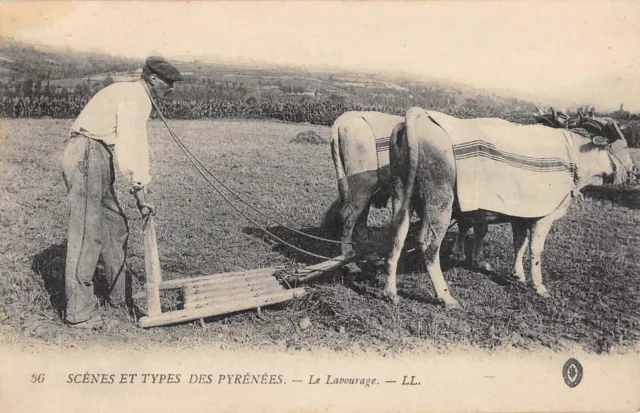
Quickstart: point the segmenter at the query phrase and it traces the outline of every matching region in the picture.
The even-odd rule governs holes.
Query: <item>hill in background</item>
[[[180,118],[242,117],[272,118],[292,122],[304,122],[329,125],[344,111],[368,109],[400,114],[413,105],[448,113],[460,117],[498,117],[520,123],[532,123],[536,106],[532,102],[485,91],[460,84],[437,80],[418,80],[413,76],[402,73],[355,72],[329,68],[304,69],[271,65],[260,62],[225,62],[213,61],[203,56],[199,58],[181,57],[176,64],[186,78],[174,92],[170,101],[161,102],[165,115]],[[79,98],[61,105],[43,105],[32,99],[30,104],[22,105],[3,100],[0,116],[17,117],[75,117],[90,97],[102,88],[116,81],[126,81],[138,78],[144,61],[113,56],[97,51],[89,53],[24,44],[10,39],[0,39],[0,99],[23,97],[35,98],[46,97],[66,98],[71,95]],[[625,132],[629,145],[640,147],[640,116],[631,114],[621,106],[619,110],[608,114],[630,126]],[[595,110],[592,105],[586,104],[574,109]]]
[[[173,99],[186,101],[195,100],[278,102],[294,101],[301,102],[327,101],[355,106],[379,108],[388,111],[401,111],[414,105],[448,112],[463,117],[495,116],[534,112],[537,106],[529,101],[508,96],[509,92],[491,92],[456,83],[439,80],[423,80],[404,73],[378,73],[370,71],[356,72],[331,68],[303,69],[266,64],[262,62],[219,62],[205,56],[195,57],[178,57],[177,65],[186,78],[174,92]],[[38,45],[30,45],[5,38],[0,40],[0,96],[66,96],[70,94],[89,96],[112,82],[136,79],[144,61],[113,56],[98,51],[89,53]],[[631,115],[621,107],[616,113],[618,118],[628,119]],[[593,106],[586,102],[580,108],[589,109]]]
[[[478,116],[487,113],[536,110],[533,103],[513,98],[507,98],[461,85],[453,85],[437,81],[420,81],[403,74],[394,75],[369,72],[358,73],[331,69],[308,70],[257,63],[234,63],[214,62],[182,57],[177,65],[187,78],[175,91],[174,99],[189,100],[193,99],[244,100],[252,98],[258,101],[316,100],[327,100],[365,106],[405,108],[413,105],[473,113]],[[41,94],[61,95],[72,94],[92,94],[111,82],[138,78],[136,71],[142,66],[143,61],[112,56],[98,52],[90,53],[28,45],[5,38],[0,44],[0,93],[6,96],[29,96]]]

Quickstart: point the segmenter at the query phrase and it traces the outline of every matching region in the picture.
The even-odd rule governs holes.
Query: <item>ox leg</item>
[[[483,246],[485,237],[488,232],[488,222],[484,220],[474,222],[474,241],[472,255],[472,265],[474,268],[478,268],[485,271],[492,271],[492,266],[488,262],[484,261],[484,250]]]
[[[354,230],[356,240],[368,244],[362,250],[364,260],[377,265],[380,265],[380,257],[376,251],[377,246],[375,241],[372,240],[371,231],[367,226],[368,218],[371,207],[369,203],[365,208],[356,222]]]
[[[396,274],[398,261],[402,251],[409,228],[410,217],[408,205],[402,208],[400,201],[394,199],[393,214],[391,225],[393,240],[393,244],[387,260],[387,281],[384,293],[394,304],[398,304],[399,300],[397,295]]]
[[[432,207],[423,201],[418,204],[416,209],[422,220],[419,238],[419,246],[424,258],[425,264],[438,298],[443,301],[447,309],[461,308],[460,304],[450,294],[441,269],[440,260],[440,249],[450,221],[452,209],[452,202],[439,208],[438,206]]]
[[[472,226],[470,221],[463,219],[459,219],[457,223],[458,228],[458,232],[456,236],[450,257],[452,261],[460,263],[464,263],[466,260],[466,255],[464,250],[466,238],[469,230]]]
[[[347,216],[343,223],[342,231],[340,239],[342,243],[341,246],[341,254],[345,256],[351,255],[354,251],[353,244],[353,230],[357,216],[352,210],[350,214]],[[353,261],[345,266],[348,272],[353,274],[361,272],[358,266],[357,266]]]
[[[515,275],[521,283],[525,283],[526,281],[525,273],[523,263],[524,259],[524,255],[528,246],[527,226],[522,223],[516,222],[511,222],[512,227],[513,241],[515,254],[514,269]]]
[[[341,249],[343,255],[348,255],[354,252],[353,241],[354,230],[364,227],[365,231],[370,205],[370,201],[377,185],[377,181],[362,179],[350,181],[350,188],[353,188],[348,201],[341,211],[341,216],[343,221],[341,237]],[[361,272],[360,268],[353,262],[345,266],[349,273],[356,274]]]
[[[367,226],[369,211],[370,213],[370,204],[368,203],[361,213],[356,221],[354,228],[355,238],[358,240],[365,241],[369,239],[369,234]]]
[[[541,268],[541,257],[546,239],[554,219],[549,217],[545,217],[537,221],[533,226],[531,232],[531,274],[533,283],[537,293],[544,297],[548,297],[549,293],[543,283]]]

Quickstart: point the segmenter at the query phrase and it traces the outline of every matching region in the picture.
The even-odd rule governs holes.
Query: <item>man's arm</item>
[[[144,188],[151,180],[149,173],[149,154],[147,132],[146,127],[150,112],[150,103],[145,95],[143,100],[132,98],[123,100],[118,107],[116,128],[117,140],[115,148],[116,158],[119,168],[131,186],[131,192],[135,197],[138,208],[143,215],[151,214],[155,215],[155,209],[148,199]]]

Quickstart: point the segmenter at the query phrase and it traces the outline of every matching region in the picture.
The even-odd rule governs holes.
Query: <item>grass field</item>
[[[492,226],[486,241],[486,256],[496,270],[485,275],[462,267],[446,268],[445,274],[453,294],[465,309],[449,312],[435,303],[432,285],[421,273],[420,258],[410,253],[401,259],[398,285],[401,302],[396,308],[382,299],[384,275],[374,268],[365,267],[362,275],[353,279],[338,272],[310,284],[305,298],[266,309],[267,321],[259,320],[252,311],[209,319],[205,330],[195,323],[144,330],[136,328],[134,316],[119,313],[123,328],[104,332],[75,331],[63,325],[59,315],[62,302],[66,228],[65,190],[58,164],[71,120],[0,120],[0,297],[0,340],[20,344],[35,341],[61,347],[79,347],[98,342],[107,346],[169,346],[188,348],[211,342],[225,348],[274,346],[284,349],[310,349],[322,347],[340,351],[374,350],[382,353],[426,347],[443,349],[467,345],[489,349],[580,346],[592,352],[627,351],[640,343],[640,188],[588,188],[586,201],[575,201],[566,217],[552,227],[543,257],[543,273],[552,298],[538,298],[531,286],[523,287],[508,280],[513,256],[510,231],[506,226]],[[213,173],[263,211],[300,230],[319,235],[320,218],[336,195],[335,177],[328,146],[290,143],[300,131],[312,130],[328,138],[329,128],[260,121],[223,120],[219,121],[174,121],[170,123],[186,144]],[[243,269],[319,261],[270,241],[226,204],[193,169],[159,122],[151,121],[150,130],[153,200],[158,209],[156,224],[164,279]],[[131,225],[129,264],[134,280],[133,293],[140,291],[145,278],[140,220],[132,198],[119,181],[119,196]],[[299,246],[323,255],[338,256],[337,246],[306,240],[270,222],[273,232]],[[369,224],[379,233],[389,210],[373,211]],[[169,310],[178,304],[175,296],[164,295],[163,306]],[[301,331],[297,322],[308,315],[313,325]],[[640,151],[632,154],[640,165]],[[136,302],[144,311],[144,301]]]

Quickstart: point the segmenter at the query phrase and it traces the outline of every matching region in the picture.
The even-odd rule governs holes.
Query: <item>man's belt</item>
[[[69,138],[70,139],[81,137],[85,137],[85,138],[94,140],[102,145],[106,148],[112,151],[116,145],[112,144],[108,144],[101,140],[92,138],[85,135],[80,132],[74,131],[70,133]]]

